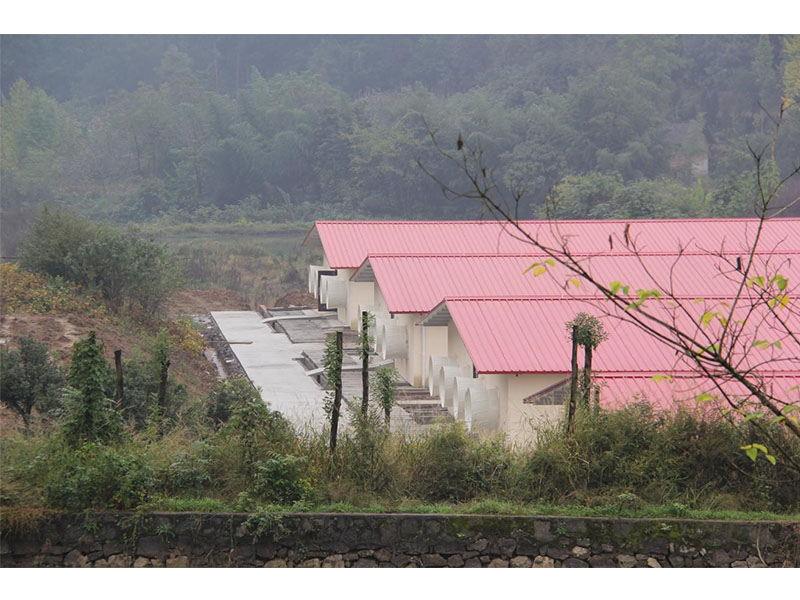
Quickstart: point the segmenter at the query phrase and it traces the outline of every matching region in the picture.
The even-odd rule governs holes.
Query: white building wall
[[[448,356],[448,328],[444,326],[438,327],[425,327],[417,326],[423,339],[422,345],[424,349],[421,355],[421,386],[428,386],[428,378],[432,375],[438,378],[438,373],[430,374],[427,370],[428,362],[431,356]]]
[[[370,306],[374,304],[374,296],[375,284],[372,282],[356,282],[348,281],[347,286],[347,299],[346,320],[344,321],[352,330],[358,330],[358,320],[360,319],[359,308],[360,305]]]
[[[349,294],[349,285],[347,290],[348,294],[348,298],[343,308],[337,308],[337,316],[338,320],[346,324],[349,324],[348,316]],[[337,269],[336,278],[342,280],[348,283],[350,278],[355,271],[354,269]]]
[[[452,319],[447,326],[447,344],[448,352],[447,356],[450,358],[452,363],[473,369],[473,362]]]
[[[518,375],[505,375],[507,382],[507,393],[505,402],[501,402],[501,428],[506,434],[510,443],[520,446],[535,443],[537,429],[545,427],[551,427],[561,422],[565,409],[563,405],[542,406],[523,403],[523,399],[529,396],[563,380],[567,374],[520,374]]]

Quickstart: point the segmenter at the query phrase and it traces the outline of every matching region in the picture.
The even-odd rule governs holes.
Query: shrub
[[[22,270],[15,264],[0,264],[0,312],[7,313],[29,312],[34,313],[77,313],[101,316],[104,311],[95,298],[81,294],[78,286],[59,277],[47,277],[43,275]]]
[[[124,509],[134,508],[149,498],[155,487],[156,481],[151,466],[141,457],[124,449],[102,446],[95,443],[88,443],[74,451],[62,455],[60,463],[56,465],[45,482],[43,495],[46,505],[52,508],[77,511],[89,508],[101,509],[105,508]]]
[[[209,395],[207,399],[207,415],[212,424],[217,428],[227,423],[233,415],[233,411],[237,406],[251,397],[254,391],[249,381],[245,378],[230,378],[221,381],[217,386]]]
[[[415,450],[409,487],[412,496],[427,501],[464,501],[490,494],[494,491],[503,492],[507,485],[507,477],[512,457],[502,438],[484,442],[467,432],[461,424],[440,426],[421,441]]]
[[[34,406],[41,412],[49,412],[59,407],[61,391],[64,379],[58,367],[51,358],[46,344],[38,342],[33,337],[24,337],[19,340],[19,350],[0,348],[0,400],[23,418],[26,428],[29,426],[31,413]]]
[[[304,499],[310,491],[311,485],[310,481],[303,477],[303,467],[306,462],[306,458],[270,452],[264,460],[256,462],[252,488],[255,496],[270,503],[281,504],[289,504]]]
[[[579,411],[575,424],[574,439],[571,443],[561,427],[540,434],[538,444],[526,457],[516,480],[515,494],[521,499],[560,502],[570,499],[586,502],[606,498],[618,505],[618,499],[634,492],[643,502],[663,504],[679,503],[690,507],[717,494],[737,494],[740,504],[737,508],[790,508],[797,507],[800,478],[785,467],[751,462],[739,449],[744,442],[743,430],[725,421],[702,418],[688,411],[681,410],[674,413],[654,413],[646,403],[638,403],[617,411],[598,410],[596,414]],[[777,428],[770,435],[782,435]]]
[[[290,424],[277,413],[270,410],[257,391],[246,378],[222,380],[214,394],[230,412],[230,417],[211,440],[213,447],[213,459],[208,468],[216,485],[227,492],[235,494],[251,487],[260,463],[271,458],[273,453],[293,455],[297,445],[293,429]]]
[[[162,469],[159,475],[163,487],[168,495],[182,495],[199,496],[206,487],[213,482],[208,470],[209,460],[206,456],[208,448],[203,442],[198,441],[193,443],[191,449],[178,452],[172,459],[169,465]]]
[[[112,307],[119,308],[126,304],[131,308],[138,308],[150,316],[161,309],[169,293],[180,285],[181,278],[175,260],[165,247],[127,235],[111,227],[88,222],[67,213],[44,209],[34,223],[21,251],[21,265],[27,270],[65,279],[100,294]]]

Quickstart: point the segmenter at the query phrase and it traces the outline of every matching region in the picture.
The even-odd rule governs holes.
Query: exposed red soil
[[[168,302],[167,311],[170,316],[205,314],[213,310],[249,310],[251,307],[244,295],[240,293],[224,289],[207,289],[205,290],[182,290],[175,293]]]
[[[305,306],[317,306],[317,301],[315,297],[307,292],[298,290],[287,293],[274,302],[276,307]]]

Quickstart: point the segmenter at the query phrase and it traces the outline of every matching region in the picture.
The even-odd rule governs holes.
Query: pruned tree
[[[666,279],[657,278],[643,259],[642,241],[630,223],[619,226],[619,232],[609,237],[609,246],[623,247],[637,259],[648,280],[644,286],[622,281],[604,281],[593,273],[590,260],[570,249],[570,238],[560,230],[558,221],[550,221],[548,226],[535,230],[524,227],[518,215],[524,191],[513,189],[510,196],[503,196],[493,171],[486,163],[482,149],[460,141],[452,152],[441,148],[434,130],[429,127],[429,135],[437,151],[459,170],[466,183],[464,189],[452,186],[418,161],[419,166],[438,183],[446,199],[479,202],[490,216],[505,224],[507,234],[531,245],[531,251],[546,257],[535,265],[534,275],[552,274],[557,265],[567,270],[563,286],[567,292],[575,286],[591,286],[605,301],[602,309],[605,315],[629,324],[675,352],[675,361],[712,386],[712,391],[702,391],[695,396],[698,402],[716,401],[725,419],[751,423],[761,440],[742,447],[754,461],[760,451],[772,463],[778,453],[789,467],[800,472],[800,459],[788,448],[789,439],[800,440],[798,385],[785,389],[763,375],[770,361],[800,372],[799,305],[793,294],[799,287],[783,273],[788,265],[776,253],[781,247],[764,247],[763,237],[768,221],[800,203],[800,197],[784,197],[785,184],[800,171],[800,162],[797,158],[788,172],[779,173],[775,152],[786,110],[797,110],[793,101],[785,98],[776,116],[766,113],[774,128],[769,144],[755,148],[748,145],[758,189],[752,204],[756,221],[744,252],[735,257],[721,248],[706,249],[697,244],[703,253],[716,259],[718,275],[730,283],[731,295],[722,301],[683,296],[675,289],[674,271],[688,250],[676,247],[674,262]],[[776,435],[774,424],[780,424],[789,437]]]
[[[86,442],[108,443],[118,439],[122,432],[120,415],[105,392],[107,375],[109,366],[105,359],[102,345],[97,341],[95,331],[90,331],[87,337],[75,343],[73,347],[71,364],[69,370],[69,380],[71,396],[67,417],[62,424],[62,431],[66,442],[74,447]]]
[[[567,417],[567,433],[572,433],[578,395],[580,393],[583,404],[588,407],[590,399],[592,384],[591,375],[593,350],[608,337],[602,323],[595,317],[583,312],[577,314],[575,318],[565,324],[570,334],[572,344],[571,375],[569,401]],[[582,375],[579,380],[577,357],[578,346],[584,347],[584,367]]]
[[[391,411],[394,405],[397,391],[396,386],[398,375],[396,370],[388,364],[377,368],[373,376],[373,386],[377,401],[384,413],[384,418],[387,429],[390,425]]]
[[[325,410],[330,421],[330,434],[329,447],[331,454],[335,453],[337,443],[339,419],[341,411],[342,395],[342,380],[341,373],[343,357],[343,334],[340,330],[328,337],[323,358],[323,365],[328,391],[325,403]]]
[[[368,411],[369,399],[369,359],[371,352],[371,348],[374,341],[374,337],[372,332],[375,321],[373,314],[367,311],[363,311],[361,315],[361,328],[358,339],[359,356],[362,362],[362,396],[361,409],[362,415],[366,416]]]

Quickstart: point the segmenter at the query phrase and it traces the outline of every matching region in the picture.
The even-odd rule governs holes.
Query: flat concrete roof
[[[231,344],[231,349],[254,384],[262,389],[261,394],[272,410],[279,411],[297,427],[321,430],[326,421],[323,405],[326,393],[306,374],[303,366],[294,359],[299,358],[304,350],[316,354],[323,351],[323,343],[292,343],[285,334],[275,332],[262,322],[262,317],[255,311],[212,311],[212,315],[225,339]],[[253,342],[249,343],[235,343],[231,342]]]
[[[328,420],[323,408],[326,393],[306,372],[302,364],[296,360],[304,353],[316,364],[321,366],[326,336],[332,329],[346,326],[335,318],[336,312],[328,313],[322,318],[303,320],[295,319],[302,314],[318,317],[320,312],[308,309],[298,309],[279,313],[294,318],[278,321],[287,333],[277,332],[263,322],[263,317],[254,311],[212,311],[211,315],[251,381],[260,388],[262,398],[273,410],[278,411],[300,430],[322,431]],[[404,409],[395,404],[391,417],[391,430],[411,433],[422,429]],[[345,401],[361,395],[361,369],[343,371],[342,378]],[[345,366],[360,366],[360,361],[346,350],[343,362]],[[349,428],[347,408],[343,405],[340,432]],[[345,337],[351,339],[356,335],[348,331]],[[401,388],[398,399],[404,396],[405,391]]]

